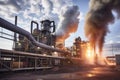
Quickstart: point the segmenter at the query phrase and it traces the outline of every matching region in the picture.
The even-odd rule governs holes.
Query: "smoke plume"
[[[64,42],[64,40],[70,36],[70,33],[76,32],[76,31],[78,27],[79,20],[78,17],[80,13],[79,10],[78,6],[67,6],[63,8],[59,17],[60,19],[60,23],[58,24],[58,28],[56,32],[57,37],[57,41]]]
[[[75,32],[77,28],[78,22],[79,20],[77,18],[79,14],[78,7],[76,6],[72,6],[74,5],[74,1],[72,0],[0,0],[0,17],[4,18],[11,21],[14,21],[14,17],[16,14],[19,18],[19,21],[18,26],[20,22],[20,25],[25,25],[25,28],[27,25],[27,28],[25,29],[29,30],[29,24],[28,24],[31,20],[38,21],[36,22],[41,21],[47,19],[52,20],[50,21],[55,21],[56,27],[59,28],[56,34],[57,34],[58,38],[59,37],[65,38],[69,36],[69,32],[72,31],[70,32]],[[62,36],[65,35],[67,36]],[[68,27],[69,25],[69,29]],[[8,13],[10,14],[7,14]]]
[[[109,33],[108,24],[109,24],[114,22],[114,18],[115,18],[112,12],[113,11],[117,13],[117,18],[120,18],[120,0],[90,0],[90,9],[86,16],[86,21],[84,29],[85,27],[85,34],[86,36],[89,40],[92,48],[94,48],[96,45],[99,49],[100,54],[102,51],[103,44],[105,39],[105,37],[107,33],[108,31]]]

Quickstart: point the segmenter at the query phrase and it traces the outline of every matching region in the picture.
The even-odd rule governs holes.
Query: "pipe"
[[[33,21],[31,21],[31,35],[33,32],[32,33],[33,29],[33,23],[36,24],[37,28],[38,31],[39,29],[39,24],[37,22]]]
[[[33,44],[34,45],[45,49],[58,52],[63,53],[69,53],[65,51],[64,51],[54,48],[51,47],[42,43],[37,42],[31,34],[27,31],[17,26],[16,26],[9,22],[1,18],[0,19],[0,27],[4,28],[9,30],[20,34],[23,35],[29,39]]]
[[[14,42],[18,41],[17,40],[17,35],[15,31],[14,33]],[[15,24],[17,27],[17,16],[15,16]]]

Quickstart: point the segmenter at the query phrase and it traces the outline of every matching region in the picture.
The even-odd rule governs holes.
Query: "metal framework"
[[[0,49],[0,71],[11,71],[22,70],[26,70],[35,69],[33,70],[42,69],[46,69],[51,68],[55,66],[59,66],[63,64],[62,62],[66,59],[63,57],[57,57],[46,55],[37,54],[24,52],[16,51],[8,50]]]
[[[67,58],[63,57],[58,57],[57,55],[57,57],[49,55],[43,54],[32,53],[19,51],[11,50],[0,49],[0,72],[3,71],[9,71],[24,70],[28,70],[35,69],[33,70],[42,69],[46,69],[51,68],[55,66],[61,66],[66,62]],[[1,18],[0,19],[0,27],[14,32],[14,36],[6,33],[4,32],[0,32],[2,34],[7,35],[5,36],[0,36],[0,38],[3,38],[9,40],[16,41],[17,38],[16,33],[26,36],[31,42],[32,43],[36,46],[43,48],[46,50],[50,50],[54,52],[63,53],[68,53],[68,52],[54,48],[50,46],[46,45],[42,43],[37,42],[32,35],[28,32],[17,26],[16,27],[17,23],[15,19],[15,25],[12,24],[5,20]],[[14,37],[13,40],[11,37]],[[8,36],[10,37],[6,37],[7,36]]]

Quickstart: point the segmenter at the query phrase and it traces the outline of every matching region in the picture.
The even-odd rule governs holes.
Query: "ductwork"
[[[55,48],[52,48],[52,47],[39,42],[35,40],[33,36],[27,31],[17,26],[16,26],[13,24],[1,18],[0,19],[0,27],[4,28],[9,30],[20,34],[25,36],[26,38],[30,40],[33,45],[43,48],[49,50],[58,52],[63,53],[69,53]]]
[[[36,24],[37,28],[38,31],[39,29],[39,24],[37,22],[33,21],[31,21],[31,35],[33,32],[32,33],[33,29],[33,23]]]

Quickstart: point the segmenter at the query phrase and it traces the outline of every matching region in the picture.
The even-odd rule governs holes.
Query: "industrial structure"
[[[15,25],[1,18],[0,19],[0,27],[6,29],[10,31],[12,31],[13,35],[6,33],[8,32],[0,31],[1,35],[0,34],[0,38],[3,38],[8,40],[12,40],[14,44],[13,45],[13,50],[0,49],[0,72],[3,71],[7,71],[26,70],[32,70],[43,69],[47,69],[52,68],[56,66],[61,66],[75,64],[80,65],[83,63],[85,63],[86,58],[91,59],[92,61],[92,56],[94,61],[94,56],[91,55],[95,54],[90,50],[90,43],[87,41],[82,41],[80,37],[77,37],[74,42],[72,47],[70,48],[65,48],[63,44],[58,44],[56,41],[57,36],[55,34],[56,29],[54,21],[46,20],[41,21],[40,24],[42,25],[39,25],[39,23],[35,21],[31,21],[30,32],[27,31],[17,26],[17,17],[15,17]],[[109,61],[108,59],[112,58],[111,57],[107,57],[106,60]],[[119,63],[118,56],[117,59],[117,64]],[[97,60],[96,58],[95,60]]]
[[[56,38],[54,34],[53,34],[55,31],[55,25],[54,21],[44,20],[45,21],[41,21],[41,29],[39,29],[39,24],[37,22],[33,21],[31,21],[31,34],[35,39],[36,41],[41,43],[45,44],[54,48],[55,46],[55,41],[56,43],[55,39],[56,41],[55,37]],[[38,53],[41,54],[45,53],[46,54],[47,53],[46,50],[39,48],[41,47],[36,46],[29,41],[29,39],[28,39],[23,35],[19,34],[18,36],[18,40],[16,41],[15,42],[15,46],[14,50],[28,52]],[[36,24],[36,26],[32,26],[35,24]],[[51,54],[49,51],[49,56]]]
[[[82,55],[81,50],[81,38],[79,37],[75,39],[74,46],[75,52],[74,56],[81,57],[81,53]]]
[[[70,61],[74,61],[77,60],[77,59],[70,57],[71,53],[62,49],[57,48],[56,43],[56,37],[55,32],[56,28],[55,27],[55,23],[54,21],[46,20],[41,21],[41,26],[38,25],[40,24],[34,21],[31,21],[31,28],[30,26],[31,33],[17,26],[17,17],[15,17],[15,25],[1,18],[0,19],[0,27],[11,31],[15,34],[13,35],[11,35],[7,33],[3,32],[0,33],[2,34],[13,37],[14,38],[12,38],[1,36],[0,37],[5,39],[12,40],[14,43],[13,50],[0,49],[0,71],[12,71],[21,70],[38,69],[42,69],[51,68],[55,66],[59,66],[66,65],[70,63]],[[79,61],[79,58],[78,59]]]
[[[54,33],[56,29],[55,26],[55,22],[53,21],[47,20],[41,21],[41,26],[36,22],[35,21],[31,21],[31,33],[28,32],[21,28],[17,26],[17,17],[15,17],[15,25],[12,24],[5,20],[1,18],[0,19],[0,27],[1,27],[14,32],[14,35],[10,35],[4,32],[0,32],[8,36],[12,36],[14,38],[3,37],[5,36],[0,36],[2,38],[14,41],[14,43],[13,50],[10,50],[0,49],[0,71],[13,71],[18,70],[35,69],[39,69],[44,68],[44,69],[48,68],[52,68],[54,66],[62,65],[65,58],[63,55],[62,57],[59,55],[58,57],[58,54],[66,54],[66,53],[69,54],[68,52],[58,49],[57,49],[55,44],[56,36],[55,37]],[[40,30],[39,28],[40,26]]]

